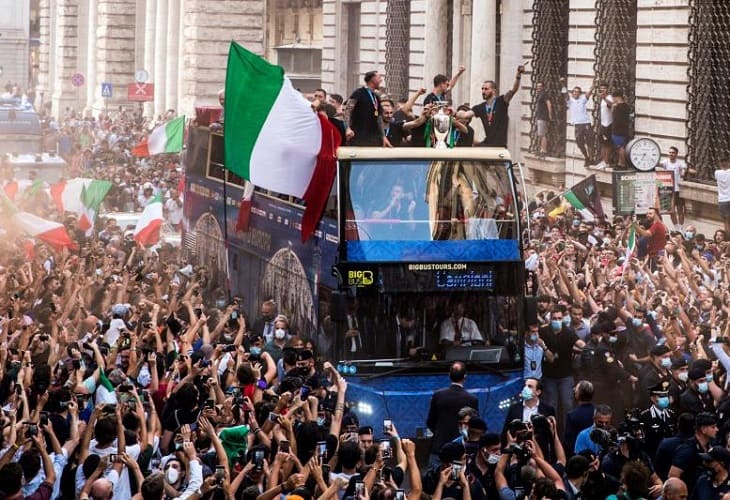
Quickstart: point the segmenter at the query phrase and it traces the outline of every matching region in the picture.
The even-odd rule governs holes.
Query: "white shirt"
[[[522,422],[531,422],[531,417],[538,414],[539,402],[539,398],[534,407],[530,408],[525,404],[523,402],[523,411]]]
[[[611,109],[609,108],[609,104],[613,104],[613,98],[609,95],[600,101],[600,118],[601,126],[605,127],[609,127],[613,122],[613,115]]]
[[[440,330],[440,341],[447,340],[453,342],[455,338],[455,331],[460,331],[461,344],[469,343],[473,341],[483,341],[483,338],[475,322],[469,318],[463,317],[457,320],[452,316],[441,323]]]
[[[165,202],[164,207],[167,213],[167,219],[169,223],[175,225],[180,224],[183,216],[183,208],[181,199],[174,199],[170,198]]]
[[[686,173],[687,167],[686,163],[684,161],[677,159],[673,164],[668,158],[661,161],[660,166],[664,169],[668,171],[672,171],[674,174],[674,192],[679,192],[680,190],[679,183],[682,176]]]
[[[570,116],[570,120],[573,125],[584,124],[590,124],[591,121],[587,111],[587,99],[585,94],[581,94],[577,99],[570,95],[568,99],[568,105]]]
[[[718,202],[730,202],[730,169],[724,170],[719,169],[715,171],[715,177],[717,181],[718,195]]]

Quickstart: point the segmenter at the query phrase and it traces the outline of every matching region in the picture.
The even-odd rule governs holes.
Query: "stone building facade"
[[[4,13],[0,17],[0,81],[3,87],[6,82],[19,83],[24,88],[29,82],[31,68],[30,57],[30,3],[26,1],[18,2],[14,0],[0,0],[0,12]]]

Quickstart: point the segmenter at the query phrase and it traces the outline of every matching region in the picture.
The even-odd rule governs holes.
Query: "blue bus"
[[[525,329],[524,274],[516,176],[507,150],[494,148],[459,148],[447,150],[424,148],[339,148],[337,178],[327,209],[312,239],[302,244],[300,232],[303,208],[297,200],[256,188],[251,204],[247,231],[235,231],[245,181],[224,168],[222,134],[203,127],[191,127],[184,161],[186,180],[184,249],[193,260],[210,268],[213,293],[241,296],[248,318],[256,318],[263,299],[275,299],[279,311],[291,318],[291,330],[312,341],[321,357],[334,361],[348,380],[348,401],[363,424],[381,428],[383,419],[396,417],[401,436],[421,436],[433,390],[448,385],[447,371],[454,360],[465,361],[468,366],[467,389],[478,395],[481,413],[491,429],[502,428],[504,405],[522,389],[522,333]]]

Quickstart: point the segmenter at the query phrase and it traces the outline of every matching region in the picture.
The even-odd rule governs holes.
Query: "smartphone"
[[[225,478],[225,469],[223,466],[217,465],[215,471],[215,479],[216,485],[217,487],[221,487]]]
[[[396,489],[395,500],[405,500],[405,490],[399,489],[397,491]]]
[[[383,422],[383,432],[386,433],[392,432],[392,419],[384,419]]]
[[[126,401],[127,407],[131,410],[135,410],[137,406],[136,400],[133,398]]]
[[[38,435],[38,428],[37,424],[33,423],[29,423],[28,425],[27,432],[27,436],[30,437],[34,437]]]
[[[72,361],[72,365],[75,370],[77,370],[81,369],[81,363],[79,359],[73,359]]]
[[[274,412],[270,412],[268,418],[268,420],[275,423],[278,422],[279,416],[280,415]]]
[[[215,404],[215,400],[213,399],[207,399],[205,403],[205,408],[214,408]]]
[[[254,456],[255,471],[262,471],[263,469],[264,454],[263,450],[256,450]]]
[[[226,353],[231,352],[235,352],[237,349],[236,345],[232,344],[224,346],[222,352]]]
[[[381,440],[380,443],[380,447],[382,454],[382,458],[384,459],[391,458],[392,456],[392,450],[390,441],[389,439],[387,440]]]
[[[110,454],[110,463],[121,463],[120,456],[117,454],[114,453]]]
[[[279,443],[279,451],[283,453],[289,453],[290,451],[290,444],[289,442],[285,440],[281,440]]]
[[[358,480],[355,484],[355,496],[356,498],[362,496],[364,493],[364,483]]]
[[[132,385],[128,384],[120,384],[118,387],[119,392],[131,392],[132,390]]]
[[[234,320],[238,319],[238,312],[236,311],[232,311],[230,317],[233,321]]]
[[[310,395],[311,391],[311,387],[307,386],[308,385],[303,385],[300,390],[300,397],[303,401],[304,400]]]
[[[317,456],[321,458],[326,458],[327,452],[327,445],[325,441],[321,441],[317,442]]]
[[[44,411],[40,411],[40,425],[45,427],[49,422],[49,416],[48,412]]]
[[[456,462],[452,462],[452,464],[451,479],[455,481],[459,479],[459,474],[461,471],[463,467],[463,463],[462,462],[454,461]]]

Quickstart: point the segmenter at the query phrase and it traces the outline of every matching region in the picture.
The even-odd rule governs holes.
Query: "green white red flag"
[[[18,210],[5,194],[3,191],[0,195],[0,199],[5,216],[9,218],[9,225],[18,231],[40,240],[52,247],[55,250],[59,251],[64,248],[75,249],[78,247],[70,237],[64,225],[54,221],[49,221],[31,213]]]
[[[141,246],[151,246],[157,244],[160,240],[160,232],[164,220],[162,199],[159,194],[146,205],[134,230],[134,238]]]
[[[180,153],[183,148],[185,123],[185,116],[181,116],[158,126],[145,138],[136,146],[132,150],[133,156],[146,157],[153,155],[167,153]]]

